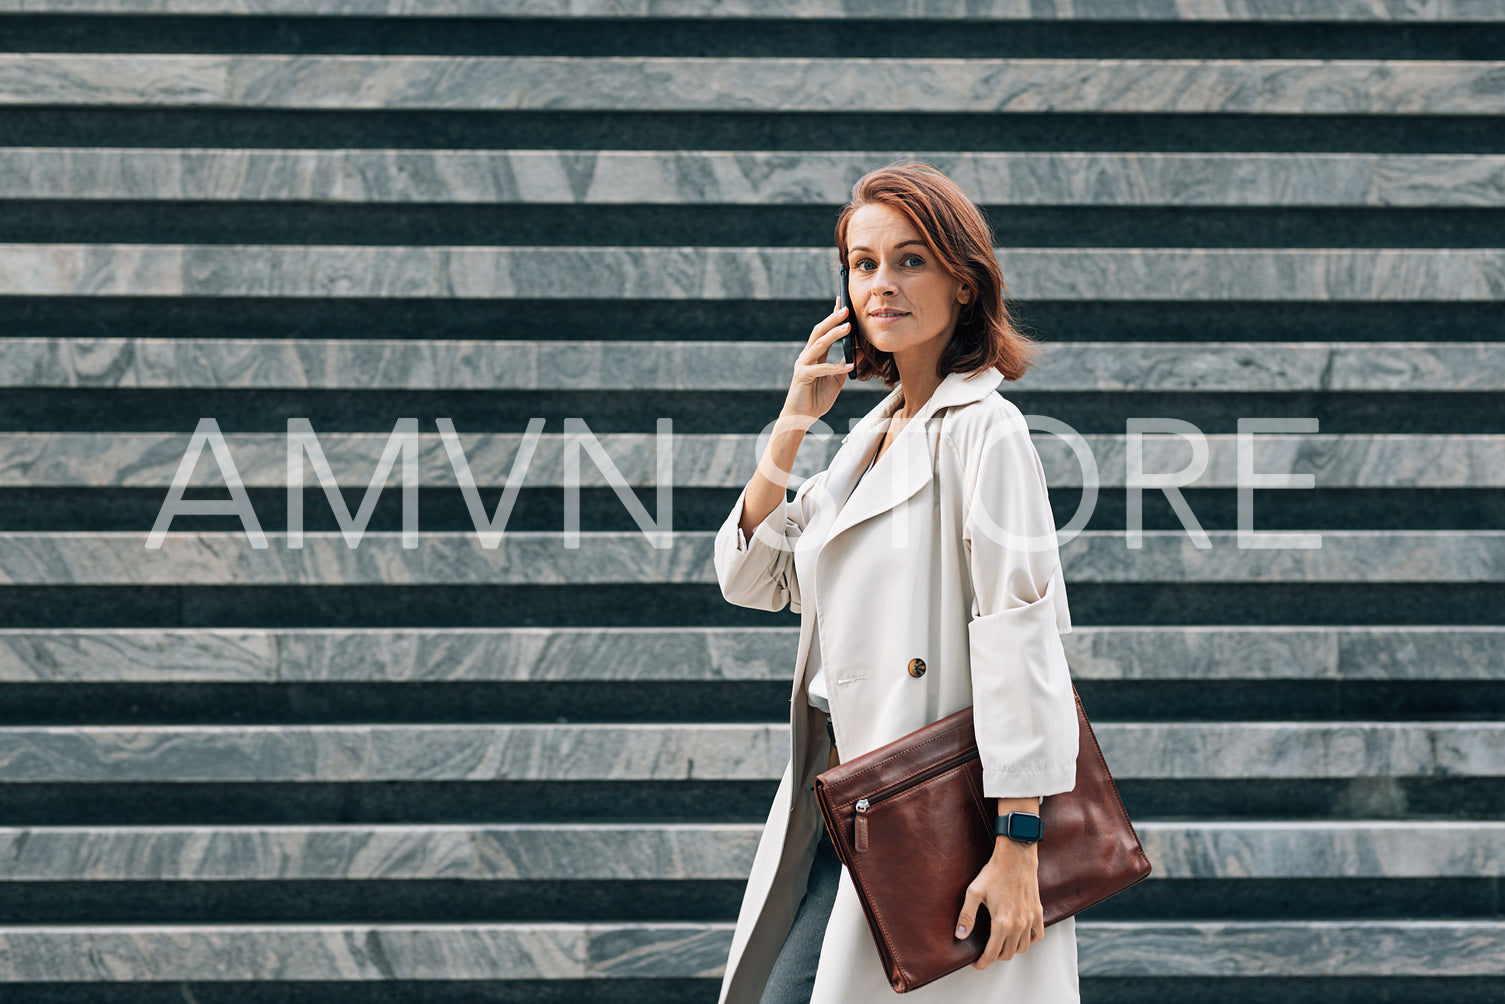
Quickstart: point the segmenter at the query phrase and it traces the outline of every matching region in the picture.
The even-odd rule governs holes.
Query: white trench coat
[[[740,531],[745,489],[716,536],[714,561],[724,597],[741,606],[801,613],[801,629],[791,697],[791,753],[759,843],[734,933],[719,998],[720,1004],[756,1004],[802,898],[822,825],[813,792],[814,776],[826,769],[826,740],[807,701],[806,668],[817,631],[838,748],[847,760],[972,705],[987,798],[1052,795],[1074,788],[1079,726],[1061,636],[1071,628],[1044,473],[1019,409],[996,393],[1001,373],[949,374],[867,474],[862,474],[902,396],[898,386],[848,433],[827,469],[801,483],[794,500],[779,504],[748,540]],[[1023,953],[979,971],[969,966],[901,996],[890,987],[848,872],[844,869],[824,940],[811,1004],[859,1004],[888,998],[920,1004],[976,1004],[1018,1000],[1044,1004],[1079,1003],[1074,918],[1055,923]],[[917,678],[907,668],[918,657],[927,669]]]

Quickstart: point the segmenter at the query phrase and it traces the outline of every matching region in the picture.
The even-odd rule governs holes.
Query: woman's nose
[[[895,292],[897,287],[893,272],[889,266],[880,266],[874,271],[872,280],[874,292],[889,293]]]

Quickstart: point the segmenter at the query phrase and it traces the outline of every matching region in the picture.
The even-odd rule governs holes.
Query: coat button
[[[911,676],[915,678],[922,677],[926,670],[925,662],[919,658],[913,658],[908,665],[908,671]]]

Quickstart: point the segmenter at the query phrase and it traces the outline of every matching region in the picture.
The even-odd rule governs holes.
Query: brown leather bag
[[[893,989],[901,994],[975,962],[986,948],[989,930],[984,906],[966,939],[956,939],[953,933],[967,887],[994,853],[996,801],[983,796],[981,766],[969,707],[819,774],[814,789],[836,852],[852,877]],[[1038,844],[1038,882],[1046,927],[1142,881],[1151,870],[1074,688],[1080,732],[1075,785],[1072,791],[1044,796],[1041,801],[1042,837]]]

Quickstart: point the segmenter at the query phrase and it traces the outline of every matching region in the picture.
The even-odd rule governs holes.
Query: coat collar
[[[941,409],[981,400],[996,389],[1003,379],[1000,371],[992,367],[970,374],[952,372],[944,378],[917,414],[906,423],[867,478],[871,483],[859,493],[853,493],[902,398],[902,386],[897,386],[861,419],[846,437],[830,465],[825,485],[833,498],[846,500],[821,545],[821,550],[843,531],[894,508],[920,491],[933,478],[933,451],[928,420]]]

